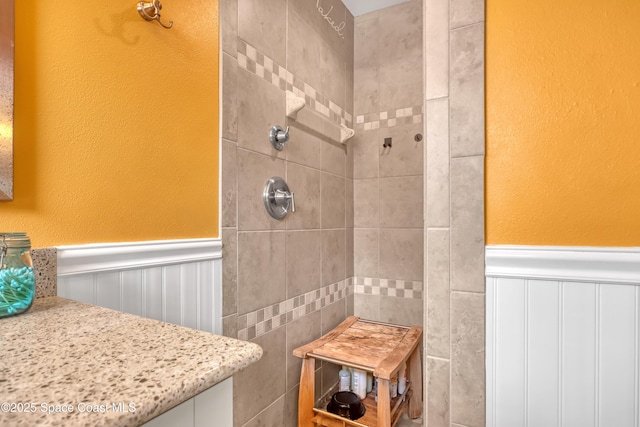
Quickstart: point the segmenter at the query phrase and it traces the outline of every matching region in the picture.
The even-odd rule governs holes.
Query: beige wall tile
[[[260,427],[283,426],[285,423],[285,418],[286,404],[285,397],[284,395],[243,426],[244,427]]]
[[[219,2],[220,26],[220,41],[222,50],[235,58],[237,55],[238,19],[238,0],[225,0]]]
[[[352,294],[347,296],[346,306],[346,312],[347,316],[351,316],[354,315],[354,294]]]
[[[239,315],[280,302],[286,299],[285,284],[285,232],[239,232],[238,237],[238,311]]]
[[[223,317],[222,321],[223,323],[222,328],[222,332],[223,336],[225,336],[237,339],[237,316],[234,312],[234,314]]]
[[[448,227],[450,222],[450,192],[449,149],[449,110],[448,98],[442,98],[426,102],[426,127],[427,131],[426,146],[426,152],[427,162],[426,167],[427,181],[425,208],[426,206],[426,222],[428,227]]]
[[[287,291],[287,298],[291,298],[313,290],[319,289],[321,284],[321,263],[322,237],[320,229],[311,231],[290,231],[286,233],[286,269]]]
[[[238,0],[238,33],[241,38],[272,59],[279,64],[284,66],[286,63],[286,21],[287,13],[285,0],[271,0],[267,1],[259,0]]]
[[[484,156],[457,158],[451,160],[451,290],[457,290],[479,292],[484,292],[485,288],[484,269],[484,178]]]
[[[346,258],[345,262],[346,274],[345,274],[347,278],[354,276],[354,228],[346,228]]]
[[[423,303],[422,299],[418,299],[402,298],[390,296],[380,296],[380,311],[379,320],[382,322],[397,324],[411,326],[418,326],[422,327],[424,323],[423,318]]]
[[[452,29],[477,23],[485,20],[485,0],[451,0],[450,10],[451,8],[450,23]]]
[[[380,229],[380,262],[379,272],[380,278],[384,278],[404,280],[423,281],[423,229]]]
[[[379,161],[379,130],[373,130],[371,131],[359,131],[348,144],[352,147],[354,152],[353,161],[354,162],[353,169],[354,178],[374,178],[378,177]]]
[[[410,0],[391,7],[386,8],[379,11],[379,56],[380,60],[379,64],[386,62],[401,62],[411,56],[422,57],[422,43],[423,39],[422,32],[423,21],[422,18],[422,0]]]
[[[287,126],[290,126],[290,140],[287,142],[283,151],[286,154],[287,160],[293,162],[317,169],[321,169],[321,147],[325,142],[316,136],[303,130],[299,127],[295,126],[296,122],[291,119],[287,119]]]
[[[364,319],[376,321],[380,321],[380,295],[362,294],[358,293],[354,295],[354,315],[360,317]]]
[[[317,33],[313,32],[297,13],[290,12],[288,22],[287,57],[287,66],[289,71],[313,87],[319,92],[340,106],[345,106],[345,64],[343,56],[330,47]]]
[[[280,327],[251,341],[261,346],[263,350],[263,355],[261,359],[235,375],[233,384],[234,394],[234,425],[242,426],[271,404],[275,400],[285,393],[286,377],[286,364],[282,362],[286,360],[286,337],[285,328]]]
[[[287,164],[287,181],[289,188],[295,195],[296,212],[292,212],[286,216],[286,222],[288,230],[303,229],[315,229],[320,228],[320,181],[321,175],[319,171],[289,162]]]
[[[233,227],[237,226],[237,194],[238,190],[237,177],[237,147],[235,143],[223,139],[222,144],[221,199],[221,227]]]
[[[323,229],[332,228],[344,228],[346,223],[346,210],[344,202],[346,191],[346,178],[340,177],[326,173],[322,173],[321,178],[321,226]]]
[[[347,19],[347,10],[343,3],[339,0],[320,0],[318,1],[293,1],[289,2],[289,8],[297,13],[311,29],[342,56],[346,55],[348,48],[348,40],[347,36],[349,27],[353,28],[353,24],[349,25]],[[331,19],[339,30],[334,29],[328,19]]]
[[[285,225],[285,220],[276,220],[269,215],[264,206],[263,193],[266,181],[273,176],[285,177],[285,162],[274,158],[242,149],[238,149],[238,227],[240,231],[255,230],[284,229]]]
[[[237,228],[223,228],[221,234],[223,246],[222,248],[223,284],[223,317],[237,312]]]
[[[322,171],[329,172],[343,177],[346,176],[346,164],[347,154],[345,145],[324,141],[321,145],[321,167]]]
[[[428,387],[427,400],[427,425],[430,427],[450,427],[449,407],[450,399],[450,360],[436,359],[427,356],[426,361],[427,371],[426,369]]]
[[[484,329],[485,309],[485,295],[478,293],[452,292],[451,297],[451,325],[452,342],[451,351],[451,421],[469,427],[485,427],[485,333]]]
[[[286,325],[287,341],[286,357],[287,373],[287,391],[299,384],[302,364],[302,359],[294,356],[292,352],[296,348],[306,344],[320,337],[321,335],[321,320],[322,318],[320,310],[299,318],[291,322]]]
[[[377,112],[379,109],[379,79],[378,66],[367,68],[356,68],[354,71],[354,94],[353,98],[354,112],[355,115],[360,115]]]
[[[376,19],[361,20],[359,16],[355,21],[354,48],[354,114],[365,114],[378,111],[378,79],[379,50],[378,47],[380,43],[379,38],[380,34],[379,27],[379,22],[376,15]]]
[[[369,229],[362,229],[356,228],[354,231],[354,276],[361,277],[379,277],[379,231],[377,228]]]
[[[237,65],[237,59],[223,52],[222,56],[223,68],[223,72],[221,77],[222,81],[222,137],[232,141],[237,141],[238,123],[238,108]]]
[[[354,226],[360,228],[371,228],[379,226],[379,179],[356,179],[354,182]]]
[[[238,146],[275,157],[285,158],[285,151],[276,151],[269,142],[269,132],[272,126],[277,125],[283,126],[285,119],[285,93],[277,87],[243,69],[238,69]]]
[[[450,73],[451,77],[450,98],[450,115],[451,157],[479,155],[484,154],[485,150],[484,138],[485,134],[484,121],[484,23],[470,26],[451,31],[451,54]]]
[[[346,224],[347,228],[354,228],[354,180],[347,178],[346,182],[345,195]]]
[[[298,407],[299,387],[295,387],[287,392],[285,398],[286,400],[285,427],[298,427],[298,422],[297,418],[298,414]]]
[[[379,77],[379,107],[380,111],[386,111],[391,109],[422,105],[423,101],[423,92],[424,88],[423,79],[423,60],[422,55],[404,57],[403,61],[391,62],[386,61],[379,65],[378,71]]]
[[[322,391],[321,395],[327,394],[332,388],[332,387],[336,386],[339,380],[339,373],[341,366],[329,363],[324,363],[322,370]]]
[[[423,176],[409,176],[404,177],[380,178],[379,183],[380,205],[380,227],[391,228],[421,228],[423,225]]]
[[[426,275],[427,301],[427,355],[445,358],[449,358],[450,340],[450,285],[449,264],[450,242],[448,229],[427,229],[427,271]]]
[[[345,252],[346,250],[346,229],[340,229],[338,230],[322,230],[322,285],[325,286],[337,282],[346,278]]]
[[[354,113],[353,107],[354,103],[354,73],[353,60],[355,52],[354,42],[355,20],[353,16],[347,9],[346,12],[346,19],[347,27],[346,36],[346,51],[345,62],[346,66],[345,99],[345,104],[344,108],[350,113]]]
[[[378,148],[380,157],[379,162],[379,176],[383,177],[417,175],[423,175],[423,162],[424,158],[423,153],[423,140],[418,142],[414,139],[415,135],[424,133],[423,123],[418,124],[398,126],[379,130]],[[383,147],[384,139],[388,137],[392,137],[392,147]]]
[[[321,319],[322,327],[322,335],[326,334],[332,330],[342,322],[346,317],[346,302],[344,298],[332,303],[326,306],[321,309],[322,321]]]
[[[425,33],[426,95],[427,100],[448,96],[449,92],[449,0],[428,0],[427,6],[429,11],[425,17]]]

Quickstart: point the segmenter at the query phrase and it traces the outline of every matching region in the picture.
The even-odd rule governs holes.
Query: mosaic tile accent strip
[[[282,65],[278,64],[272,59],[260,52],[254,47],[239,38],[238,41],[238,53],[237,60],[240,67],[263,79],[284,91],[291,91],[297,96],[305,99],[307,106],[313,110],[325,116],[335,123],[344,125],[350,127],[353,125],[353,116],[338,105],[319,93],[317,90],[287,70]]]
[[[367,294],[389,296],[414,299],[423,299],[423,282],[388,279],[361,277],[354,277],[354,293],[359,294]]]
[[[57,248],[53,247],[48,248],[32,249],[31,252],[34,270],[36,277],[36,289],[35,298],[39,298],[55,296],[57,295]]]
[[[423,121],[423,106],[415,106],[413,107],[409,107],[361,115],[356,116],[356,131],[362,131],[373,130],[381,128],[389,128],[397,126],[422,123]]]
[[[344,280],[287,300],[237,317],[238,340],[251,340],[301,317],[312,313],[328,305],[353,294],[353,277]]]

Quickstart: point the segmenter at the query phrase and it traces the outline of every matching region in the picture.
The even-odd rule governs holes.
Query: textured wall
[[[345,22],[343,38],[317,10],[316,2],[275,0],[235,0],[221,2],[221,42],[223,50],[222,190],[223,290],[224,334],[259,343],[265,349],[263,358],[234,378],[234,423],[237,427],[274,426],[297,426],[297,401],[301,362],[291,354],[294,348],[321,336],[342,321],[353,306],[351,278],[353,274],[353,199],[352,162],[345,146],[330,141],[324,135],[302,128],[285,117],[285,91],[291,90],[306,98],[307,109],[319,111],[316,115],[337,128],[341,122],[352,125],[353,85],[353,18],[339,0],[322,0],[321,5],[337,23]],[[297,212],[291,213],[282,221],[272,219],[264,208],[262,194],[265,181],[275,175],[283,177],[295,195]],[[339,367],[331,364],[319,365],[316,374],[316,394],[318,398],[337,382]],[[282,151],[276,151],[269,143],[269,129],[274,125],[291,126],[290,138]]]
[[[640,3],[633,0],[606,2],[590,0],[557,2],[546,0],[532,4],[497,0],[488,3],[487,54],[487,243],[494,244],[604,246],[637,246],[640,239],[637,219],[640,215],[640,199],[636,190],[640,184],[637,137],[640,133],[640,123],[637,119],[640,106],[640,25]]]
[[[34,247],[67,244],[217,236],[218,230],[218,118],[218,51],[217,2],[166,3],[162,14],[176,23],[173,29],[165,30],[157,24],[144,21],[137,13],[134,2],[119,0],[90,5],[76,0],[60,3],[16,0],[15,149],[14,201],[0,203],[3,230],[28,231]]]

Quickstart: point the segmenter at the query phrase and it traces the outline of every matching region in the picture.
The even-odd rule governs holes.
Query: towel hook
[[[169,24],[167,25],[161,21],[161,17],[160,10],[162,9],[162,5],[159,0],[153,0],[150,2],[146,2],[142,1],[138,2],[137,9],[139,13],[145,20],[150,21],[154,20],[158,21],[161,26],[168,29],[173,26],[173,21],[169,21]]]

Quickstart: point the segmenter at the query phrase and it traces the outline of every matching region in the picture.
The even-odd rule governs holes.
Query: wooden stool
[[[422,414],[422,370],[419,347],[423,328],[387,324],[364,320],[354,316],[350,316],[334,329],[320,338],[293,351],[294,355],[303,359],[300,383],[298,411],[298,427],[324,426],[329,427],[390,427],[395,426],[401,414],[408,408],[409,418],[416,418]],[[314,394],[315,364],[316,359],[363,370],[372,373],[378,380],[378,403],[375,402],[374,392],[369,393],[363,401],[367,411],[362,418],[353,421],[314,407],[315,398]],[[390,379],[396,375],[404,362],[407,362],[407,382],[406,391],[394,399],[390,398]]]

